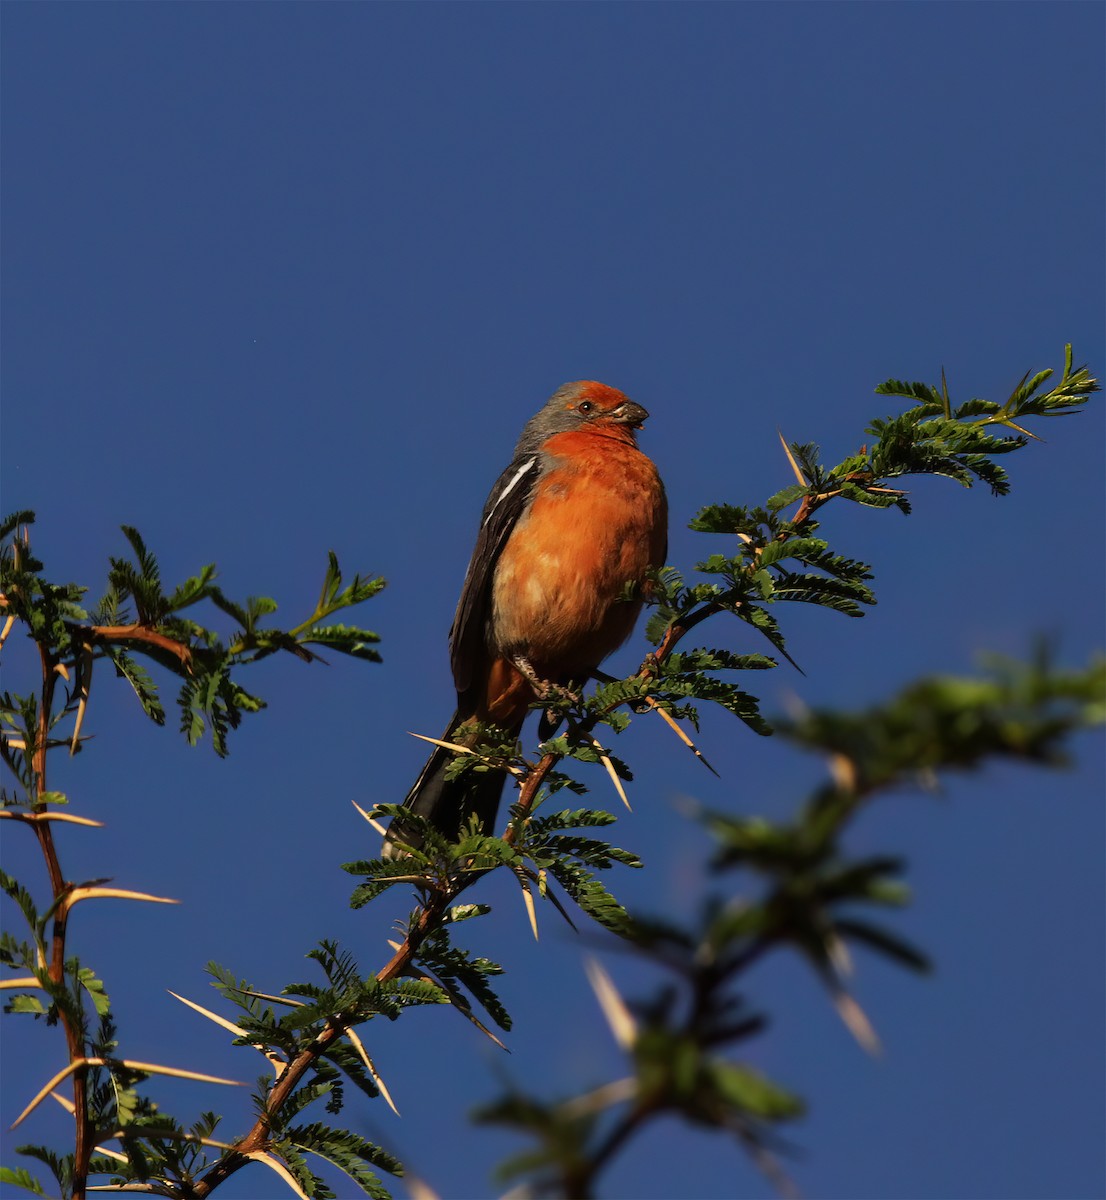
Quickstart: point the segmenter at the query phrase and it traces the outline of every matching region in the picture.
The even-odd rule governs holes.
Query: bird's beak
[[[640,429],[649,415],[648,411],[640,405],[631,401],[627,401],[620,405],[610,414],[612,419],[620,423],[626,424],[636,429]]]

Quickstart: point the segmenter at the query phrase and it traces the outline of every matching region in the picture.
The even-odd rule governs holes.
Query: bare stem
[[[32,825],[48,870],[55,910],[52,928],[48,973],[54,983],[64,985],[68,907],[62,902],[71,885],[64,879],[50,823],[36,820]],[[35,812],[42,812],[46,806],[39,799],[47,790],[47,752],[57,676],[54,659],[44,642],[38,643],[42,675],[42,690],[32,765],[34,790],[31,798]],[[75,1070],[72,1077],[75,1126],[75,1151],[73,1175],[73,1200],[85,1200],[88,1166],[93,1149],[94,1137],[88,1118],[85,1070]],[[65,1033],[70,1063],[85,1058],[83,1031],[62,1011],[60,1018]]]
[[[185,644],[138,622],[129,625],[80,627],[82,632],[90,641],[100,643],[129,642],[138,642],[161,649],[178,659],[185,668],[189,668],[192,661],[192,650]]]

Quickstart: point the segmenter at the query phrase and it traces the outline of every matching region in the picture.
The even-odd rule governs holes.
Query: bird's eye
[[[583,401],[578,406],[578,411],[583,414],[589,413],[593,409],[593,404],[589,401]]]

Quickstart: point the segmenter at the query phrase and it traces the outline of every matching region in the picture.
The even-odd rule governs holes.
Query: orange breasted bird
[[[635,434],[649,413],[615,388],[590,380],[563,385],[525,426],[512,459],[488,497],[450,633],[451,666],[457,693],[457,710],[442,740],[465,745],[476,744],[479,724],[490,723],[517,737],[530,707],[552,688],[578,688],[632,632],[642,601],[625,599],[627,584],[643,585],[647,570],[663,566],[667,547],[667,500],[654,463],[637,447]],[[444,776],[454,752],[436,747],[403,803],[453,841],[473,813],[485,833],[492,833],[506,772],[466,772],[452,780]],[[383,852],[393,854],[393,841],[417,846],[420,838],[398,818],[392,824]]]

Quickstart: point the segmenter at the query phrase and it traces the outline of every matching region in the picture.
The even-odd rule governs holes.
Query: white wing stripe
[[[495,502],[488,511],[482,524],[486,526],[494,513],[512,491],[536,464],[537,459],[532,457],[526,460],[496,498]]]

